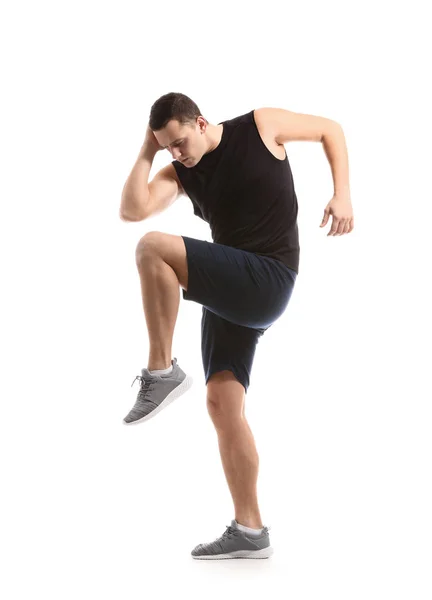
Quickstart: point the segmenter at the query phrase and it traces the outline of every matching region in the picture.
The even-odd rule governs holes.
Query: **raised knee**
[[[160,242],[161,232],[156,231],[152,231],[146,233],[139,241],[136,247],[135,256],[137,264],[141,262],[141,261],[145,255],[151,252],[155,252]]]

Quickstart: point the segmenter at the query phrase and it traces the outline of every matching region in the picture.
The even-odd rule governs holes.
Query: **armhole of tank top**
[[[284,145],[282,143],[283,148],[284,146],[284,151],[285,155],[283,159],[280,159],[275,156],[269,149],[264,142],[259,131],[257,124],[255,120],[254,111],[257,109],[253,109],[250,113],[253,124],[253,126],[262,146],[266,151],[273,159],[279,163],[284,163],[288,158],[286,149]],[[277,144],[280,146],[282,144]]]
[[[182,182],[180,181],[180,177],[178,172],[174,164],[175,162],[176,161],[172,161],[171,163],[173,167],[176,181],[178,185],[179,189],[179,194],[187,195],[183,186]]]

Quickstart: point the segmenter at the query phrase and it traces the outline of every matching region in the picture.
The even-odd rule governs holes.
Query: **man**
[[[183,298],[202,304],[202,356],[207,388],[207,407],[217,432],[222,463],[235,507],[235,517],[220,538],[208,544],[199,544],[191,553],[197,559],[237,558],[268,558],[272,553],[268,530],[262,523],[258,506],[256,490],[259,460],[253,436],[245,417],[244,407],[256,345],[260,337],[284,312],[292,294],[299,267],[298,208],[291,170],[283,143],[296,140],[321,141],[332,168],[335,194],[326,207],[321,227],[333,216],[330,235],[342,235],[353,230],[353,218],[348,179],[348,162],[344,135],[339,124],[329,119],[272,108],[261,108],[215,125],[209,123],[192,100],[181,93],[168,93],[152,105],[145,141],[123,189],[120,214],[125,221],[141,221],[164,210],[182,193],[191,199],[195,215],[209,223],[214,243],[151,231],[139,241],[136,251],[136,261],[140,277],[143,304],[150,340],[149,362],[138,377],[141,383],[136,403],[124,420],[127,426],[147,421],[189,389],[192,380],[171,357],[172,341],[180,300],[179,285],[183,288]],[[168,148],[174,160],[158,172],[149,184],[148,179],[155,153]]]

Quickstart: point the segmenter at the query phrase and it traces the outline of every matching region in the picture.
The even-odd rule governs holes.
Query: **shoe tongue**
[[[231,522],[231,526],[236,529],[238,529],[237,523],[235,519],[234,518]]]

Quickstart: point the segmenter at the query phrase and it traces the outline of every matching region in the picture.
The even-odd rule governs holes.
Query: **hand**
[[[332,227],[327,236],[342,235],[346,233],[350,233],[354,227],[354,219],[350,196],[346,194],[337,195],[335,194],[326,207],[324,212],[324,216],[320,227],[325,227],[331,214],[333,217]]]
[[[159,144],[153,132],[148,123],[145,138],[143,145],[143,148],[153,150],[156,154],[158,151],[165,150]]]

